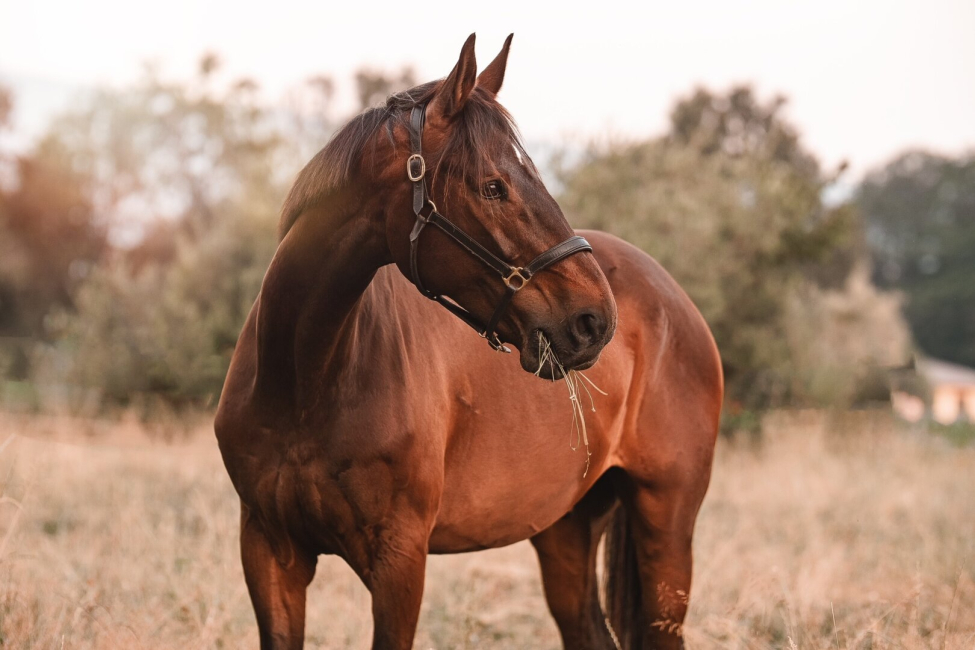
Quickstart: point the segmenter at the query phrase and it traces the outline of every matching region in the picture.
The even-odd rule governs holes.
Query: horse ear
[[[481,73],[477,79],[477,85],[485,89],[496,96],[502,85],[506,68],[506,65],[513,34],[510,34],[506,39],[500,52],[497,56]]]
[[[444,81],[430,105],[434,108],[433,112],[448,119],[461,111],[476,83],[476,62],[474,48],[476,34],[472,33],[468,38],[462,48],[459,59],[453,70]]]

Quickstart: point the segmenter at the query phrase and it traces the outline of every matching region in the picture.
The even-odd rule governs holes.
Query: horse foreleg
[[[246,582],[258,622],[261,650],[295,650],[303,648],[306,590],[314,575],[317,557],[303,552],[289,544],[287,548],[273,547],[259,521],[251,515],[247,507],[242,504],[241,527],[241,556]]]
[[[412,647],[422,600],[428,544],[429,527],[416,525],[408,530],[391,531],[387,532],[375,552],[371,568],[365,581],[372,595],[374,626],[373,650],[408,650]]]
[[[547,603],[559,629],[565,650],[613,650],[617,649],[599,601],[596,567],[597,547],[612,507],[616,500],[610,485],[604,480],[599,483],[563,518],[531,539],[539,558]]]

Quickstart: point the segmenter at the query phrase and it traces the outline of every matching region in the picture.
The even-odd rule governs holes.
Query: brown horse
[[[241,501],[241,556],[264,648],[299,648],[303,645],[305,597],[319,554],[339,554],[372,592],[375,648],[411,648],[420,610],[427,554],[467,552],[530,539],[538,553],[547,601],[567,648],[679,648],[691,581],[691,539],[698,509],[707,488],[723,390],[720,360],[707,326],[686,295],[653,259],[618,239],[594,231],[575,235],[524,150],[508,113],[495,101],[505,72],[510,36],[497,58],[477,76],[472,34],[448,78],[400,93],[354,119],[302,170],[282,210],[282,238],[236,348],[215,422],[221,453]],[[562,378],[582,369],[607,395],[594,394],[595,413],[585,399],[589,449],[571,444],[574,409]],[[607,612],[604,617],[596,579],[597,543],[607,530]],[[472,325],[497,349],[518,348],[523,372],[460,324],[451,311]]]

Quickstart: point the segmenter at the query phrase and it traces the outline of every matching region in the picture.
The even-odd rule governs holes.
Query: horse
[[[512,118],[497,100],[507,65],[511,35],[494,61],[478,73],[472,33],[448,77],[400,92],[349,121],[299,173],[281,211],[279,244],[236,345],[214,422],[220,452],[240,501],[240,555],[263,649],[295,649],[303,646],[306,591],[321,554],[339,555],[372,593],[373,649],[408,649],[414,644],[428,554],[469,552],[530,540],[538,555],[546,600],[566,648],[679,648],[690,594],[694,524],[709,481],[723,395],[721,361],[707,324],[678,284],[648,255],[607,233],[573,231],[526,151]],[[596,570],[601,556],[605,575],[605,614]],[[605,553],[596,554],[605,534]]]

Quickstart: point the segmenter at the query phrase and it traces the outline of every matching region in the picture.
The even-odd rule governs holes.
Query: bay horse
[[[280,243],[236,346],[214,424],[219,447],[241,503],[240,549],[245,580],[256,615],[262,648],[293,649],[303,646],[306,590],[321,554],[337,554],[351,566],[371,593],[375,649],[408,649],[414,642],[428,554],[468,552],[530,539],[539,557],[546,598],[566,648],[682,648],[682,627],[690,595],[693,528],[709,480],[723,391],[720,359],[707,325],[684,292],[653,259],[629,244],[601,232],[574,233],[528,156],[510,116],[497,100],[512,39],[478,76],[472,34],[448,77],[390,96],[384,106],[367,110],[341,129],[299,174],[282,209]],[[606,394],[593,393],[594,412],[586,412],[587,450],[570,443],[574,409],[565,387],[581,371]],[[606,616],[597,582],[597,546],[605,533]],[[508,346],[518,348],[521,370],[513,366]],[[454,316],[473,326],[488,347]]]

